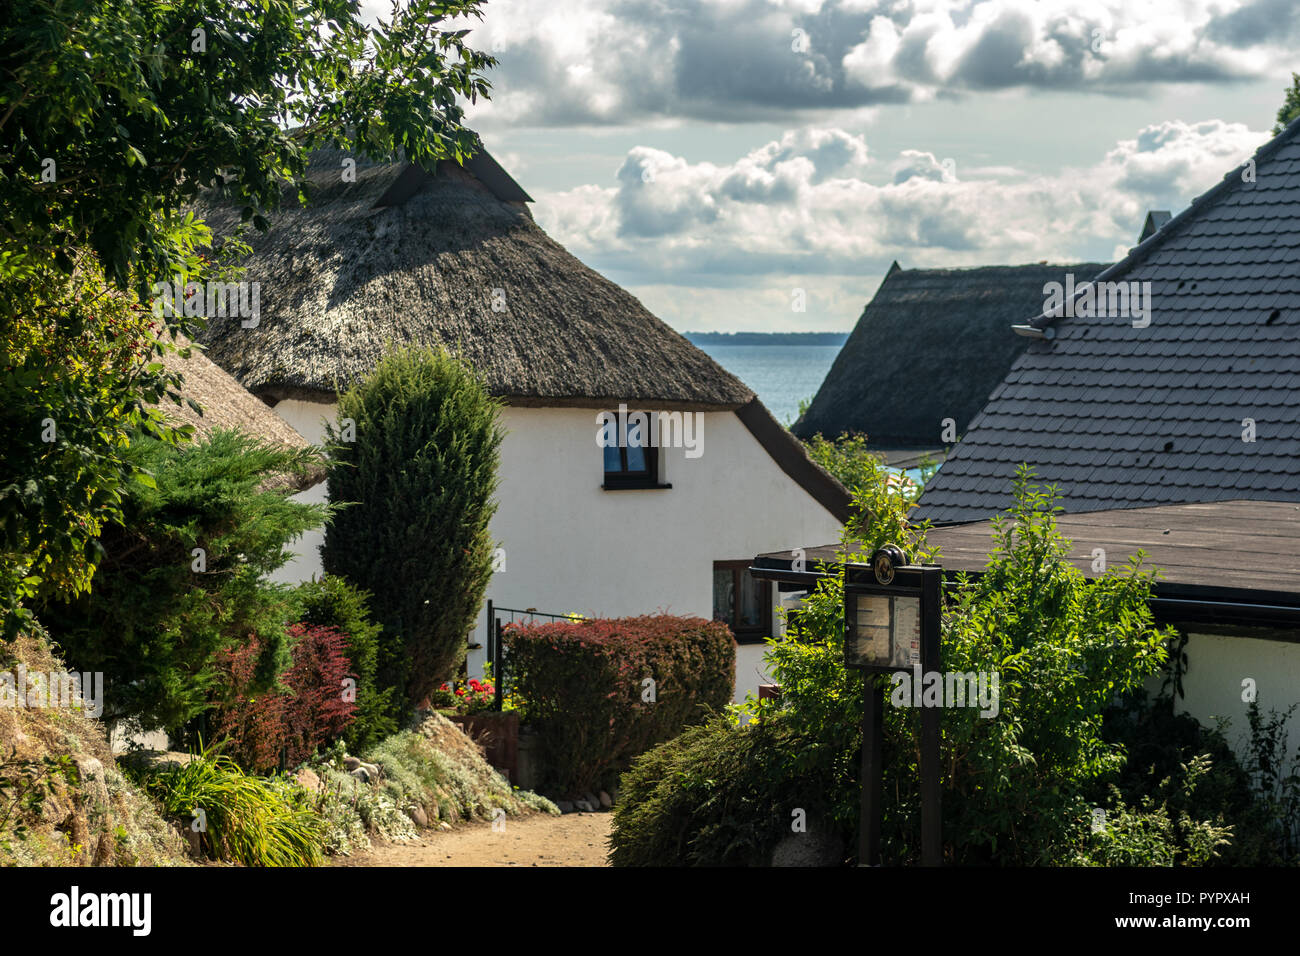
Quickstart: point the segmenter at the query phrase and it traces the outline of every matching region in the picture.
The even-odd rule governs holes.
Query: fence
[[[544,618],[552,621],[572,619],[570,615],[538,611],[534,608],[522,609],[507,608],[497,605],[491,600],[487,600],[487,638],[486,653],[491,662],[494,691],[494,710],[500,712],[502,708],[505,673],[504,647],[502,637],[505,624]],[[503,612],[510,615],[509,621],[503,621],[500,616]]]

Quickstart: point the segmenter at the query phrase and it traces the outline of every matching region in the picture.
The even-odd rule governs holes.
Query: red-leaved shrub
[[[554,793],[574,794],[609,786],[637,755],[725,707],[732,698],[735,669],[735,642],[725,624],[700,618],[662,615],[508,626],[505,633],[504,684],[526,724],[538,734],[540,788]]]
[[[260,650],[260,642],[255,636],[236,650],[223,654],[221,663],[229,678],[232,697],[215,715],[214,729],[217,739],[228,738],[223,750],[249,772],[271,772],[279,767],[283,748],[286,766],[292,768],[312,755],[319,747],[338,738],[354,718],[355,701],[345,699],[344,678],[353,677],[345,651],[347,636],[332,628],[295,624],[286,631],[292,643],[292,665],[279,679],[285,689],[250,697],[246,689],[251,685]]]

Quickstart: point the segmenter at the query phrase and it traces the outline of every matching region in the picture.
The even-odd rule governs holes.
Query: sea
[[[735,345],[700,344],[702,350],[753,390],[762,402],[780,423],[788,425],[798,417],[800,401],[811,401],[824,379],[841,347],[837,345]]]

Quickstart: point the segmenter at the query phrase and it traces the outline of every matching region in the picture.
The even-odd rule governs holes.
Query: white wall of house
[[[1300,643],[1189,632],[1187,645],[1188,669],[1183,678],[1184,698],[1175,700],[1176,712],[1190,714],[1206,727],[1215,727],[1217,717],[1228,718],[1227,740],[1238,754],[1246,753],[1249,733],[1243,681],[1253,681],[1258,702],[1264,715],[1272,708],[1282,712],[1300,701]],[[1300,711],[1288,724],[1289,739],[1288,752],[1293,754],[1300,741],[1300,715]]]
[[[704,412],[698,458],[687,458],[685,448],[661,449],[661,478],[671,489],[605,491],[595,409],[506,407],[502,415],[507,434],[501,449],[499,507],[490,528],[504,552],[504,569],[495,573],[486,595],[499,606],[612,617],[658,612],[712,617],[712,562],[746,559],[796,543],[830,543],[839,539],[839,522],[781,470],[733,412]],[[324,419],[335,414],[333,406],[287,399],[274,410],[312,442],[322,441]],[[736,700],[768,681],[762,671],[763,645],[742,645],[737,653]],[[281,572],[284,580],[302,580],[320,572],[317,535],[302,540],[300,558]],[[485,650],[470,652],[470,673],[481,673]],[[480,644],[486,636],[485,611],[475,634]],[[324,483],[302,495],[326,494]]]

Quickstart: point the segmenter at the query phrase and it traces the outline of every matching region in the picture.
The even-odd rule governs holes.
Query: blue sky
[[[533,197],[537,222],[579,258],[638,295],[652,311],[679,330],[848,330],[894,259],[907,268],[1112,260],[1134,244],[1147,209],[1180,210],[1266,141],[1293,68],[1299,70],[1300,4],[1279,0],[1075,2],[1035,0],[489,0],[470,40],[498,57],[492,102],[471,106],[468,116],[488,147]]]

